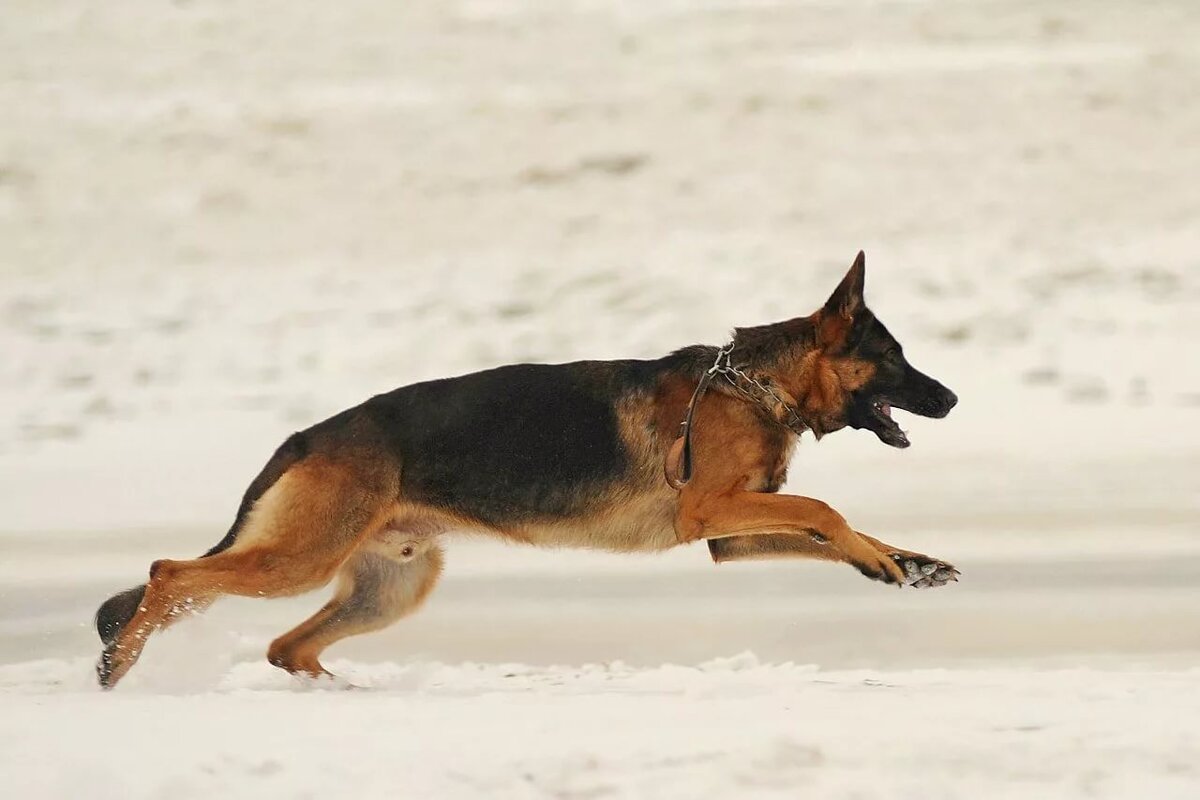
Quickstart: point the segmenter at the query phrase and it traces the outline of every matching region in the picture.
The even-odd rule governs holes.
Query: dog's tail
[[[201,557],[208,557],[228,549],[234,544],[247,516],[257,500],[291,467],[308,454],[308,443],[303,433],[297,433],[289,437],[277,450],[245,492],[234,521],[227,534]],[[96,630],[103,643],[107,645],[113,642],[141,605],[147,586],[143,584],[116,594],[103,603],[96,612],[95,621]]]

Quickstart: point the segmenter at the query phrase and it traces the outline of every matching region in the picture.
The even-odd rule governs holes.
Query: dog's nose
[[[951,390],[947,388],[945,391],[944,405],[945,413],[947,414],[957,405],[958,399],[957,395]]]

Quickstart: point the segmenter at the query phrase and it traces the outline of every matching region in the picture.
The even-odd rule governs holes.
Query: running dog
[[[924,588],[957,580],[958,571],[946,562],[901,549],[854,530],[838,512],[818,499],[778,494],[801,432],[822,436],[847,427],[869,430],[888,446],[907,447],[910,441],[890,414],[893,408],[941,419],[957,404],[956,394],[908,364],[898,342],[864,303],[865,257],[860,253],[843,280],[818,312],[769,325],[736,329],[726,347],[689,346],[657,360],[584,361],[557,365],[521,364],[407,386],[374,397],[288,438],[249,486],[226,536],[199,559],[154,561],[147,583],[113,596],[96,613],[96,627],[105,647],[96,669],[102,687],[113,688],[141,656],[149,635],[226,594],[275,598],[309,592],[337,578],[336,594],[319,612],[269,645],[268,661],[296,675],[328,675],[318,659],[323,650],[345,637],[383,628],[416,609],[432,590],[444,565],[438,537],[452,531],[476,531],[523,544],[653,552],[704,539],[714,562],[770,558],[808,558],[847,563],[872,580]]]

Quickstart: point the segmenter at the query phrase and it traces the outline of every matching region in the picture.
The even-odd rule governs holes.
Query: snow
[[[261,663],[231,670],[215,693],[196,696],[145,690],[125,693],[118,701],[85,688],[87,664],[55,662],[0,669],[0,686],[19,685],[23,696],[6,704],[6,741],[0,755],[5,774],[20,776],[14,789],[20,796],[175,797],[461,797],[531,798],[634,797],[696,798],[873,797],[1193,797],[1200,777],[1197,672],[1058,670],[823,671],[811,666],[762,664],[750,653],[689,667],[670,665],[640,670],[621,664],[541,668],[501,664],[335,665],[371,690],[359,692],[297,686],[291,678]]]
[[[0,775],[18,796],[701,797],[1196,797],[1200,792],[1196,671],[1200,664],[1200,208],[1200,14],[1191,0],[1075,4],[1038,0],[886,2],[425,2],[89,4],[70,0],[9,0],[0,36],[0,608]],[[264,663],[266,643],[321,604],[319,594],[281,601],[228,600],[154,640],[127,682],[108,695],[91,687],[92,613],[100,599],[143,578],[150,560],[201,553],[222,535],[247,481],[286,434],[394,385],[516,361],[656,356],[689,342],[723,343],[730,328],[810,312],[862,247],[868,255],[867,297],[915,362],[957,391],[962,403],[946,421],[905,418],[915,445],[900,453],[852,432],[801,445],[787,490],[827,499],[863,531],[956,562],[964,582],[932,593],[891,591],[827,564],[712,565],[698,547],[644,559],[451,541],[447,576],[418,616],[333,648],[330,664],[365,691],[302,686]]]
[[[319,606],[319,595],[278,601],[230,599],[154,638],[140,664],[113,693],[101,693],[93,683],[94,634],[88,617],[98,599],[131,581],[162,534],[54,537],[40,548],[22,543],[0,577],[4,664],[0,670],[0,775],[22,797],[328,797],[794,797],[798,793],[834,798],[955,796],[978,798],[1192,798],[1200,781],[1200,658],[1200,568],[1192,525],[1138,532],[1133,557],[1129,529],[1074,531],[1048,549],[1000,529],[964,548],[960,536],[907,533],[901,541],[956,557],[965,570],[963,583],[941,591],[900,591],[866,582],[850,570],[814,564],[708,565],[704,554],[688,548],[655,559],[537,551],[453,542],[447,575],[426,609],[390,629],[336,646],[328,666],[353,685],[298,681],[265,663],[267,642]],[[64,548],[83,562],[59,569]]]

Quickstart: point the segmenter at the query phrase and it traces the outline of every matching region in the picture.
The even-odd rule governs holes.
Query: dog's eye
[[[901,359],[901,351],[899,347],[893,346],[885,350],[884,356],[886,359],[895,361]]]
[[[403,547],[401,552],[402,556],[406,558],[411,557],[414,552],[414,548],[410,545]]]

